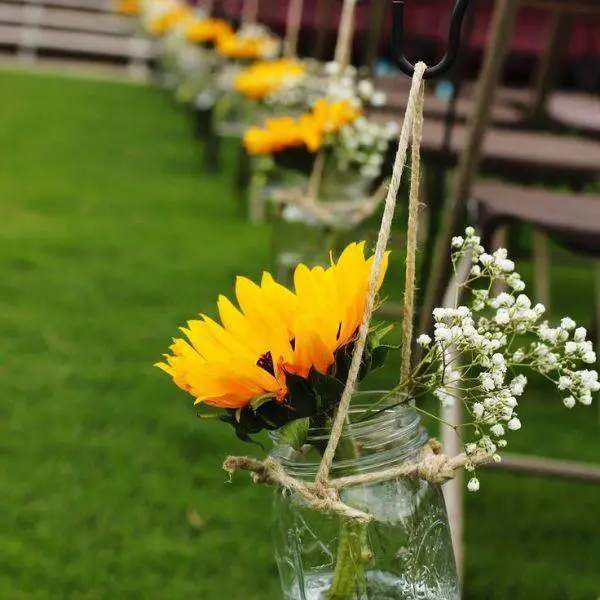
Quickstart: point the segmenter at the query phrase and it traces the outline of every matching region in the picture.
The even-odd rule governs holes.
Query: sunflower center
[[[272,355],[270,351],[261,356],[256,363],[256,365],[264,370],[273,376],[275,376],[274,365]]]

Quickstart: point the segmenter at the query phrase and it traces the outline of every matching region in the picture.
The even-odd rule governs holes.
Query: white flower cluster
[[[334,148],[334,152],[338,166],[341,171],[358,168],[363,176],[374,179],[380,175],[390,140],[398,136],[398,126],[392,122],[383,126],[369,121],[365,117],[360,117],[350,125],[346,126],[340,131],[339,142]]]
[[[347,100],[358,109],[367,105],[377,107],[385,105],[387,101],[385,93],[376,89],[371,79],[361,78],[356,68],[350,65],[342,70],[339,64],[335,62],[326,63],[324,67],[315,62],[305,61],[307,72],[303,77],[280,88],[265,99],[266,103],[279,111],[288,110],[303,112],[309,108],[320,98],[327,98],[333,101]]]
[[[564,405],[571,409],[577,402],[588,406],[592,401],[592,394],[600,390],[597,371],[580,368],[584,364],[590,365],[596,363],[596,356],[584,328],[580,327],[569,317],[563,318],[557,327],[550,327],[547,321],[541,321],[546,309],[540,304],[533,306],[531,301],[523,292],[526,286],[503,248],[491,254],[486,253],[473,229],[467,228],[464,235],[452,239],[454,265],[469,255],[473,265],[464,287],[471,291],[472,303],[452,308],[436,308],[433,313],[435,324],[433,338],[422,334],[416,342],[428,352],[414,374],[414,381],[429,390],[446,406],[459,396],[467,408],[472,420],[462,425],[463,429],[472,429],[476,438],[464,446],[468,457],[482,450],[496,461],[500,461],[499,450],[507,445],[505,437],[508,430],[516,431],[522,427],[517,413],[518,399],[525,391],[528,379],[520,371],[527,368],[551,380],[562,394]],[[509,290],[494,296],[491,291],[496,280],[505,282]],[[467,488],[472,491],[479,489],[479,481],[472,477]],[[530,343],[515,347],[519,336],[526,336]]]
[[[245,24],[236,32],[236,37],[244,39],[254,39],[269,40],[265,43],[261,57],[263,60],[276,58],[280,52],[281,46],[281,39],[273,33],[264,25],[257,23]]]

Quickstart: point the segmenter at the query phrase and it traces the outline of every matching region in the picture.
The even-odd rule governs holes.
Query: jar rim
[[[332,475],[337,471],[344,471],[351,469],[356,472],[364,472],[388,467],[417,456],[429,437],[416,410],[406,397],[406,402],[397,403],[402,394],[380,391],[361,391],[354,394],[349,414],[350,424],[342,435],[341,442],[351,438],[359,444],[363,452],[360,457],[347,459],[336,459],[333,464]],[[315,473],[321,460],[317,455],[310,458],[282,443],[278,430],[269,433],[275,446],[273,455],[287,471],[297,476],[311,477]],[[306,440],[306,447],[323,448],[329,439],[331,427],[311,427]],[[353,422],[353,418],[364,415],[375,399],[387,396],[391,399],[386,405],[381,405],[374,416],[366,420]]]
[[[358,436],[362,434],[371,433],[380,428],[388,425],[391,419],[397,422],[401,420],[403,425],[409,426],[420,422],[419,416],[410,403],[409,397],[405,394],[380,390],[370,390],[368,391],[358,391],[353,394],[351,403],[348,413],[349,429],[352,434]],[[329,439],[330,427],[312,427],[309,431],[309,440],[321,441]],[[376,400],[388,396],[389,400],[377,408],[372,417],[362,420],[355,420],[367,413],[368,409],[372,407],[373,402],[369,400]],[[401,398],[405,399],[400,403]]]

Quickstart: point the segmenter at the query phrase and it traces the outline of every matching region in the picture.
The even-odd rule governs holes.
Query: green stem
[[[328,600],[350,600],[355,598],[355,592],[360,590],[363,594],[366,590],[365,564],[367,557],[364,549],[366,540],[366,530],[364,525],[350,519],[343,519],[341,523],[336,564],[331,587],[328,593]]]
[[[366,542],[366,526],[353,520],[342,518],[340,525],[337,558],[331,586],[328,593],[328,600],[351,600],[356,598],[356,591],[361,595],[366,593],[366,587],[365,564],[369,561],[370,557]],[[353,438],[347,432],[340,441],[336,453],[336,458],[342,460],[351,460],[359,457],[359,450]],[[345,475],[350,474],[351,469],[346,469]]]

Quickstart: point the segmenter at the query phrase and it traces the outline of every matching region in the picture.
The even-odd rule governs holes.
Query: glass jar
[[[319,187],[318,198],[320,202],[334,203],[339,202],[343,203],[356,202],[368,199],[374,182],[376,178],[363,176],[358,170],[341,170],[333,160],[328,160],[325,167]],[[269,177],[269,191],[294,187],[304,191],[308,189],[310,173],[299,169],[276,167],[272,171]]]
[[[341,491],[342,502],[373,515],[373,520],[365,526],[332,513],[322,513],[311,508],[297,495],[276,491],[274,505],[274,528],[276,555],[284,597],[288,600],[458,600],[460,596],[458,580],[444,500],[440,486],[415,478],[400,478],[383,482],[346,488]],[[383,392],[356,393],[349,419],[350,424],[340,442],[330,477],[369,473],[417,460],[428,437],[414,408],[407,405],[391,407],[361,422],[361,418],[372,404],[383,396]],[[305,480],[314,479],[329,435],[328,428],[311,428],[305,446],[298,452],[283,443],[277,432],[272,435],[276,446],[271,455],[279,461],[290,475]]]
[[[218,134],[224,137],[241,138],[250,125],[260,126],[270,114],[269,110],[260,103],[249,99],[235,89],[235,79],[245,67],[244,63],[232,63],[224,66],[217,75],[215,85],[218,90],[218,97],[215,108],[215,126]]]
[[[326,267],[331,264],[331,253],[336,259],[350,242],[365,241],[368,247],[372,247],[376,243],[378,228],[373,226],[371,218],[355,224],[348,224],[345,214],[330,213],[334,220],[326,223],[321,221],[308,209],[302,205],[290,203],[280,208],[273,223],[271,246],[271,263],[278,280],[285,285],[292,285],[295,268],[301,263],[310,267],[321,266]]]

